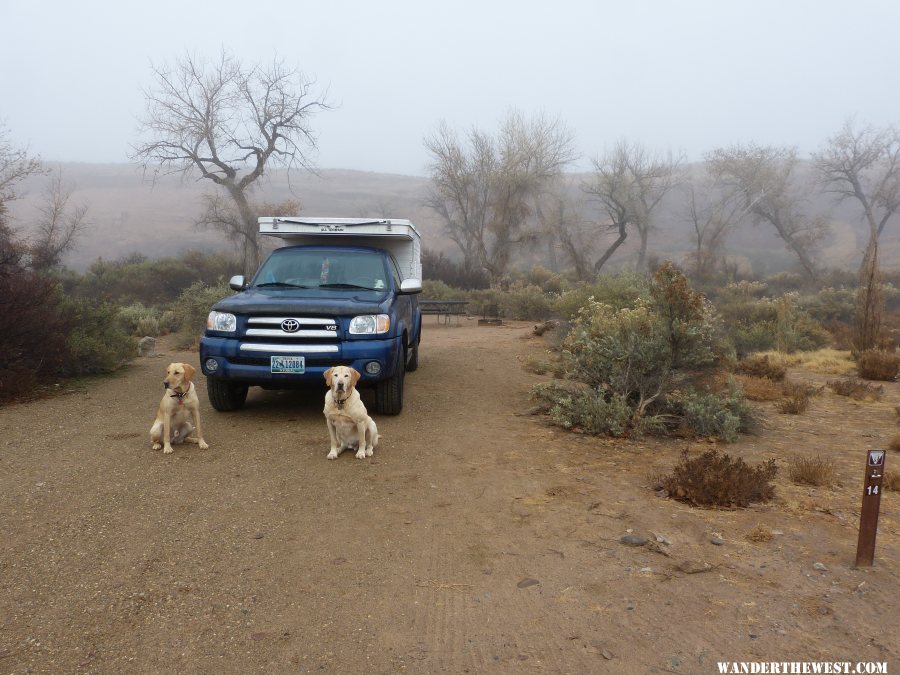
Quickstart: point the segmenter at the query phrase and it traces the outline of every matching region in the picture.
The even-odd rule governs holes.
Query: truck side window
[[[395,260],[389,256],[389,262],[390,272],[393,277],[395,287],[399,289],[401,284],[401,277],[398,270]]]

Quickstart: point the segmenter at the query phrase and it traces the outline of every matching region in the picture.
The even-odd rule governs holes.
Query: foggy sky
[[[277,55],[316,79],[336,108],[318,114],[313,123],[321,146],[314,161],[319,167],[424,175],[429,161],[421,141],[444,119],[454,128],[493,130],[510,109],[558,117],[574,131],[582,158],[575,168],[588,169],[590,159],[623,137],[658,150],[684,150],[692,161],[718,145],[749,142],[797,145],[804,154],[816,149],[850,117],[879,126],[900,122],[899,59],[894,37],[900,21],[900,4],[895,1],[693,0],[688,1],[460,0],[439,3],[426,0],[293,1],[159,0],[139,4],[117,0],[0,0],[0,115],[14,143],[49,161],[126,162],[144,104],[142,89],[152,84],[150,64],[163,65],[188,52],[214,58],[224,47],[246,62],[269,62]]]

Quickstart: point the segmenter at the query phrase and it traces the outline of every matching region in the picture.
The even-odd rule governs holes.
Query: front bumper
[[[390,378],[401,366],[401,338],[371,339],[336,342],[324,344],[293,344],[242,342],[235,338],[203,336],[200,342],[200,362],[202,371],[206,376],[275,389],[285,389],[311,382],[322,383],[324,371],[331,367],[341,365],[353,367],[361,374],[360,383],[372,383]],[[305,358],[305,372],[301,374],[271,373],[271,356],[297,355]],[[380,364],[381,370],[375,377],[367,373],[364,366],[373,360]],[[207,363],[210,359],[215,359],[217,366],[214,372],[210,370]]]

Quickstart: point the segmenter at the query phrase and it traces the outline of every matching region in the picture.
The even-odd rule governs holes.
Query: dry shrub
[[[556,378],[560,378],[564,376],[564,365],[559,358],[552,357],[544,359],[533,356],[529,356],[524,360],[523,368],[528,372],[539,375],[550,374]]]
[[[749,541],[758,543],[771,541],[774,535],[771,530],[762,524],[759,524],[749,532],[746,537]]]
[[[788,474],[789,478],[793,484],[829,487],[835,483],[836,475],[836,466],[832,460],[818,456],[812,457],[796,456],[789,461]]]
[[[857,360],[857,367],[859,376],[865,379],[883,381],[894,381],[897,377],[900,366],[900,355],[879,349],[872,349],[860,353]]]
[[[892,471],[887,471],[884,476],[882,486],[884,490],[896,492],[900,492],[900,473]]]
[[[735,378],[742,388],[747,399],[753,401],[774,401],[779,399],[784,395],[780,385],[768,378],[748,375],[736,375]]]
[[[770,501],[774,496],[774,487],[771,482],[778,470],[773,459],[751,467],[740,458],[735,458],[715,450],[709,450],[697,457],[691,458],[686,450],[682,454],[680,462],[674,467],[672,473],[662,478],[662,485],[671,497],[698,506],[745,507],[751,503]]]
[[[880,400],[883,394],[883,386],[875,386],[870,383],[861,380],[857,378],[850,378],[842,380],[829,380],[826,385],[835,393],[842,396],[846,396],[858,400],[863,400],[876,401]]]
[[[894,436],[891,440],[888,445],[888,449],[893,451],[900,452],[900,434]]]
[[[801,414],[808,409],[810,400],[809,395],[803,392],[798,392],[779,402],[776,407],[780,413],[787,414]]]
[[[899,422],[900,420],[900,406],[895,406],[895,412]]]
[[[763,377],[775,381],[779,381],[783,380],[787,372],[786,368],[783,364],[776,361],[767,355],[757,355],[751,356],[739,362],[736,368],[736,373],[756,377]]]

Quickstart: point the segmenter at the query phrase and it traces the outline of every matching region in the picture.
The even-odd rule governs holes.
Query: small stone
[[[640,569],[641,574],[642,573],[652,573],[652,568],[650,567],[644,567]]]
[[[526,578],[521,580],[521,581],[517,583],[517,587],[521,589],[530,587],[535,585],[539,585],[541,583],[537,580],[532,578]]]
[[[620,542],[626,545],[633,546],[644,546],[648,540],[644,537],[634,534],[625,534],[620,540]]]
[[[666,536],[657,534],[655,537],[657,542],[663,544],[667,545],[671,545],[671,542]]]
[[[710,543],[711,543],[718,546],[724,545],[725,542],[721,537],[715,536],[710,539]]]
[[[254,540],[255,539],[261,539],[264,537],[263,533],[259,532],[258,532],[253,535]]]
[[[612,660],[613,656],[611,652],[606,649],[601,650],[601,655],[607,660]]]
[[[695,574],[709,571],[714,568],[708,563],[695,560],[685,560],[677,565],[678,570],[687,574]]]
[[[813,568],[819,571],[828,571],[828,569],[824,564],[820,562],[817,562],[813,564]]]

